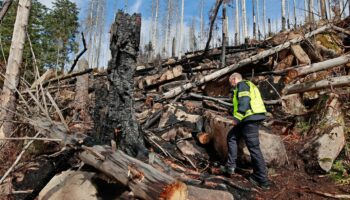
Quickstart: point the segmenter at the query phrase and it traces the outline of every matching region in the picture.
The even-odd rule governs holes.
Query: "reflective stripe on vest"
[[[248,85],[250,87],[250,91],[243,91],[238,93],[237,87],[234,91],[233,100],[233,106],[234,110],[233,115],[236,119],[242,120],[247,117],[254,114],[265,113],[266,113],[266,109],[263,102],[259,89],[251,82],[249,81],[245,81]],[[250,105],[251,109],[247,110],[245,114],[243,116],[242,114],[238,112],[238,98],[243,97],[246,96],[250,97]]]

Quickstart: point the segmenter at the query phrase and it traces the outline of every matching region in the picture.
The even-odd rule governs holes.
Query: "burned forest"
[[[218,199],[222,200],[245,199],[350,199],[350,0],[273,0],[201,0],[194,1],[174,0],[131,1],[90,0],[82,2],[70,0],[52,0],[49,8],[39,0],[0,0],[0,199],[9,200],[53,199],[78,200],[113,199],[134,200],[199,200]],[[227,174],[222,169],[229,157],[229,132],[237,126],[235,101],[237,89],[231,86],[232,73],[240,73],[243,78],[256,86],[260,92],[266,112],[258,132],[258,141],[267,169],[269,189],[251,183],[250,175],[256,171],[250,144],[242,138],[237,139],[237,165],[233,173]],[[189,20],[189,9],[200,14]],[[278,14],[271,11],[277,3]],[[113,19],[110,25],[106,18],[111,15]],[[136,9],[137,1],[143,4]]]

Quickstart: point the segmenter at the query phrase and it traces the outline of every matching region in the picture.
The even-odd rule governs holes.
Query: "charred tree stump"
[[[137,14],[130,15],[119,11],[116,16],[116,20],[111,28],[111,33],[110,46],[112,57],[109,63],[108,72],[108,79],[110,86],[108,101],[107,127],[106,128],[105,133],[110,134],[107,136],[108,142],[111,140],[116,140],[119,148],[128,154],[133,156],[137,155],[145,150],[143,138],[139,131],[139,127],[134,115],[135,111],[134,109],[133,92],[134,84],[133,79],[136,69],[136,60],[139,48],[141,24],[141,16]]]

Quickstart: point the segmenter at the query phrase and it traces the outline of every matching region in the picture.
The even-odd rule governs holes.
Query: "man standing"
[[[234,127],[229,132],[227,137],[228,147],[228,159],[224,170],[232,175],[236,167],[237,153],[237,140],[241,137],[243,137],[250,153],[253,170],[253,174],[250,176],[249,180],[253,185],[258,186],[264,189],[269,189],[269,183],[267,175],[266,166],[260,147],[259,136],[259,123],[264,120],[266,111],[259,89],[250,81],[242,80],[241,74],[237,73],[233,73],[228,80],[233,88],[234,86],[233,101],[233,107]]]

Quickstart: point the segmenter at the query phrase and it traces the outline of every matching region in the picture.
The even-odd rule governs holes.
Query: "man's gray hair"
[[[241,74],[236,72],[232,74],[229,78],[229,80],[234,79],[232,78],[237,78],[238,80],[242,80],[243,79]]]

